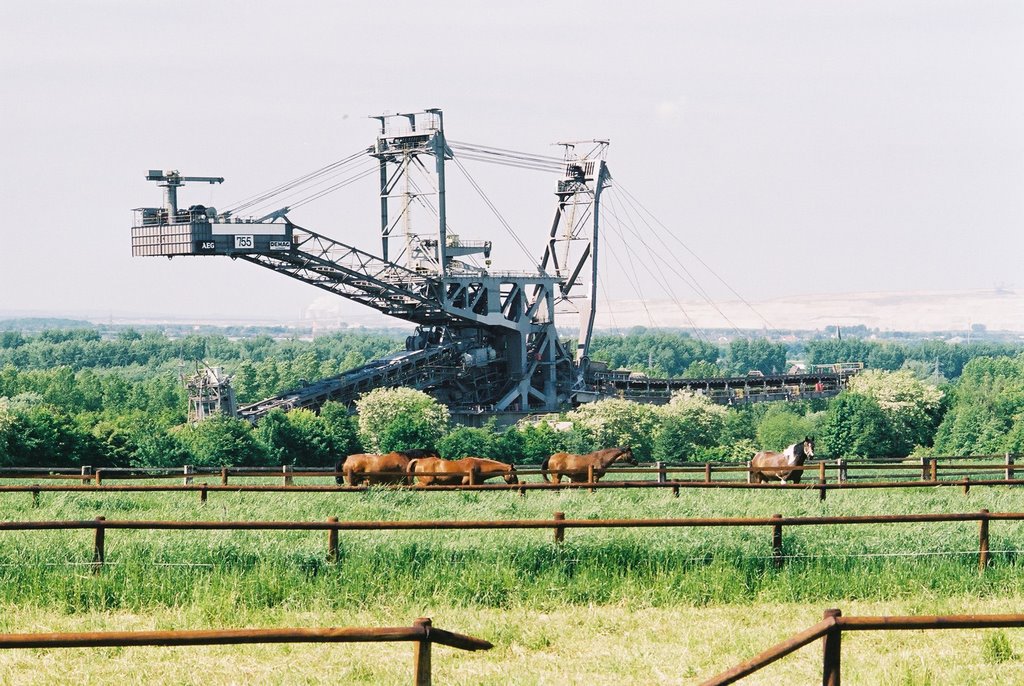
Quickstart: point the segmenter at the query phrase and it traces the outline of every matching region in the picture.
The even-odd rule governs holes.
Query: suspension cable
[[[456,165],[464,175],[471,185],[519,247],[527,258],[532,262],[537,259],[530,251],[483,191],[482,189],[458,158],[452,158]]]
[[[621,189],[625,197],[649,217],[674,240],[678,243],[735,296],[771,330],[779,333],[771,322],[754,307],[716,272],[698,255],[662,222],[619,182],[615,185]],[[653,231],[655,227],[641,217],[645,224]]]
[[[366,154],[364,149],[340,160],[333,162],[318,169],[262,192],[248,197],[228,206],[227,210],[234,214],[256,205],[264,203],[274,197],[302,185],[310,182],[314,179],[346,166]]]

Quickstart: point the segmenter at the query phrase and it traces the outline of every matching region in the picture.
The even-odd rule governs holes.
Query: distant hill
[[[603,328],[626,328],[635,326],[673,327],[723,328],[733,326],[742,329],[793,329],[814,330],[834,326],[863,326],[884,331],[958,331],[979,330],[1024,332],[1024,296],[1011,290],[996,290],[945,292],[877,292],[803,295],[751,302],[749,306],[736,300],[715,302],[715,307],[705,302],[681,302],[682,308],[670,300],[634,300],[612,301],[610,312],[606,307],[598,311],[596,326]]]

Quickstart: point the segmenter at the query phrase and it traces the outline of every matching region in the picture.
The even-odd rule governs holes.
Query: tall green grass
[[[1024,580],[1014,551],[1022,546],[1024,527],[1012,522],[992,522],[990,534],[994,565],[981,576],[977,569],[977,522],[916,525],[875,525],[784,528],[786,562],[780,570],[772,566],[770,528],[567,529],[564,544],[554,544],[551,530],[341,532],[338,561],[328,562],[325,532],[136,531],[107,530],[106,565],[97,575],[92,572],[92,530],[0,532],[0,581],[6,605],[47,607],[65,613],[119,610],[140,612],[159,607],[189,607],[221,618],[275,607],[299,612],[375,607],[419,607],[425,600],[442,605],[494,608],[616,604],[639,607],[699,606],[719,603],[826,602],[1024,594]],[[38,508],[27,494],[3,494],[3,517],[8,520],[144,519],[325,521],[331,515],[343,520],[490,519],[549,519],[556,510],[570,518],[735,517],[739,516],[889,514],[920,512],[1018,511],[1022,504],[1019,492],[1005,488],[978,488],[965,495],[954,489],[835,492],[822,504],[814,492],[683,490],[677,499],[666,491],[532,492],[524,499],[511,492],[429,493],[377,489],[364,493],[211,493],[205,506],[195,494],[42,494]]]

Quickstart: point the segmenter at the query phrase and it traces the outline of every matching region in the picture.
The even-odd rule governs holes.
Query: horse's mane
[[[418,459],[428,457],[440,457],[435,449],[414,449],[413,450],[401,451],[394,451],[398,454],[410,459]]]

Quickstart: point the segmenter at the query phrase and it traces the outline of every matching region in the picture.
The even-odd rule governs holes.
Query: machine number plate
[[[252,249],[254,246],[254,240],[253,235],[235,235],[234,240],[234,245],[235,249]]]

